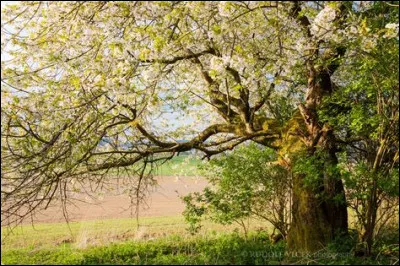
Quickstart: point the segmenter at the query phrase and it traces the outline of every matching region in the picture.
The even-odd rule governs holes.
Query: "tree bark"
[[[317,184],[311,187],[306,185],[304,181],[305,177],[303,174],[296,174],[293,178],[293,188],[292,223],[288,238],[288,246],[289,250],[312,252],[316,251],[324,247],[330,241],[343,234],[346,234],[348,229],[347,212],[347,207],[344,189],[342,181],[338,173],[332,170],[337,166],[338,162],[336,155],[337,150],[335,138],[331,128],[327,125],[321,124],[318,118],[317,109],[324,97],[331,94],[333,89],[329,71],[325,70],[320,71],[315,69],[312,61],[308,61],[308,87],[305,104],[299,105],[299,110],[303,118],[301,122],[305,125],[306,132],[302,139],[305,144],[306,154],[309,156],[321,156],[315,154],[316,150],[322,151],[324,158],[316,158],[323,161],[323,164],[319,166],[320,173],[317,180]]]
[[[321,180],[320,191],[316,191],[314,187],[309,187],[304,184],[304,180],[305,176],[299,174],[293,176],[293,194],[292,217],[292,222],[288,237],[288,250],[307,252],[311,253],[323,248],[328,243],[340,235],[347,233],[348,226],[347,215],[347,209],[343,185],[341,179],[324,174]]]
[[[372,188],[370,193],[369,198],[367,209],[366,225],[364,235],[363,233],[362,239],[366,244],[366,255],[371,255],[373,243],[374,241],[374,233],[376,225],[376,220],[378,207],[377,198],[377,182],[375,178],[374,176],[374,178]]]

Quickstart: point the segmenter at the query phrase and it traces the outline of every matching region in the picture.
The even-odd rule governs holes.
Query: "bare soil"
[[[158,176],[156,178],[158,185],[152,188],[147,199],[147,204],[141,204],[139,210],[139,217],[175,216],[180,215],[184,209],[184,204],[180,197],[186,195],[191,192],[201,191],[207,184],[206,178],[198,177],[182,177]],[[92,220],[114,218],[126,218],[135,217],[136,208],[131,206],[131,200],[128,194],[113,193],[106,192],[95,198],[90,197],[83,193],[73,196],[80,200],[75,200],[67,205],[68,221],[77,221]],[[62,222],[66,221],[62,209],[61,204],[57,204],[45,210],[35,214],[33,218],[34,222],[47,223]]]

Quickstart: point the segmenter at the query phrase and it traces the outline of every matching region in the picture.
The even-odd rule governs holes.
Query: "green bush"
[[[250,217],[266,220],[272,224],[283,236],[286,236],[289,224],[289,206],[291,181],[287,172],[283,167],[275,164],[278,158],[274,150],[251,143],[248,145],[243,145],[232,152],[228,154],[214,158],[202,167],[202,172],[209,182],[210,186],[206,187],[202,192],[196,192],[183,197],[186,207],[184,212],[184,216],[189,225],[189,230],[193,233],[197,232],[201,226],[201,222],[204,217],[221,224],[230,224],[234,222],[239,224],[247,231],[244,220]]]

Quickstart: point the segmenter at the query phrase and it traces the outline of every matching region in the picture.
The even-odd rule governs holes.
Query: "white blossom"
[[[210,61],[210,69],[215,70],[219,72],[223,72],[225,69],[224,61],[221,58],[217,57],[213,57]]]
[[[219,14],[223,17],[230,17],[232,15],[232,11],[233,9],[229,1],[220,1],[218,4],[218,8]]]
[[[155,72],[152,68],[148,68],[144,70],[143,70],[141,74],[142,78],[146,81],[150,82],[154,80],[155,79],[157,75],[156,70]]]
[[[230,65],[231,57],[226,55],[225,55],[222,57],[223,65],[226,66]]]
[[[388,23],[385,27],[385,29],[387,29],[383,37],[386,38],[393,38],[398,36],[399,30],[399,23]]]
[[[332,22],[333,22],[336,16],[336,10],[332,7],[328,5],[327,5],[315,18],[311,26],[311,33],[314,35],[319,39],[326,39],[330,37],[334,29],[332,28],[333,24]]]
[[[371,52],[376,46],[377,45],[377,41],[376,38],[363,38],[361,45],[363,50],[367,52]]]
[[[398,31],[399,27],[399,23],[390,23],[386,25],[385,28],[390,29],[397,29]]]

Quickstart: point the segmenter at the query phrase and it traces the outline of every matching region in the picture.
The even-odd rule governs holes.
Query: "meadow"
[[[285,241],[275,243],[271,238],[272,226],[264,220],[248,219],[245,224],[249,233],[245,235],[242,226],[236,223],[224,225],[208,220],[204,221],[200,230],[197,234],[193,235],[187,230],[188,226],[182,215],[176,215],[153,217],[140,217],[138,222],[134,217],[128,218],[85,220],[70,222],[56,222],[25,224],[14,228],[2,227],[1,236],[1,261],[3,265],[12,264],[139,264],[143,265],[160,264],[248,264],[273,265],[286,263],[291,264],[396,264],[398,245],[396,245],[396,234],[389,232],[384,241],[380,242],[375,256],[367,258],[355,256],[355,235],[351,237],[332,245],[316,254],[309,256],[285,253]],[[199,160],[184,156],[179,156],[156,169],[157,174],[165,176],[179,175],[188,178],[199,174],[197,167]]]
[[[2,243],[2,264],[79,264],[83,265],[110,264],[170,265],[174,264],[187,265],[199,264],[212,265],[218,264],[235,265],[276,265],[289,264],[334,265],[338,264],[349,265],[394,265],[399,263],[396,257],[396,245],[388,245],[387,239],[380,247],[379,252],[372,257],[359,257],[355,255],[352,246],[351,239],[336,242],[315,254],[305,256],[301,253],[293,254],[285,253],[285,242],[272,243],[268,225],[253,221],[250,232],[246,237],[242,232],[239,227],[234,225],[223,226],[209,222],[205,223],[201,232],[193,236],[187,233],[184,222],[181,217],[159,217],[155,218],[142,218],[139,229],[132,219],[120,219],[97,221],[86,221],[78,223],[71,223],[69,228],[64,224],[60,223],[36,225],[34,229],[30,224],[20,227],[10,235]],[[3,227],[2,235],[7,232]],[[391,241],[395,242],[394,235]]]

